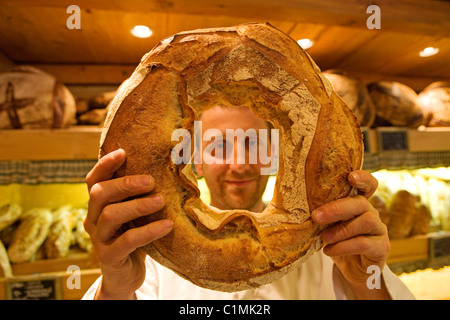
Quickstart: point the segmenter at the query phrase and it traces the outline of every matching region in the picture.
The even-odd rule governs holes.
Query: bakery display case
[[[89,198],[84,178],[97,161],[100,136],[108,105],[120,84],[130,76],[144,54],[165,37],[180,31],[198,28],[228,26],[251,21],[267,21],[296,39],[310,38],[314,45],[307,50],[341,98],[349,105],[361,126],[364,140],[364,168],[379,180],[379,188],[370,201],[378,210],[389,231],[391,248],[387,263],[420,299],[450,299],[450,294],[443,284],[450,283],[450,93],[449,62],[450,46],[449,4],[441,1],[418,2],[411,0],[381,5],[382,29],[369,29],[366,24],[367,15],[363,1],[343,1],[337,13],[333,1],[324,1],[321,7],[313,1],[297,2],[281,1],[275,11],[269,1],[247,1],[231,6],[218,1],[192,1],[189,6],[176,0],[170,5],[157,1],[128,1],[119,7],[106,1],[81,1],[79,5],[81,18],[80,28],[69,28],[67,6],[57,1],[8,0],[0,2],[0,299],[79,299],[101,273],[82,224]],[[136,38],[129,32],[135,24],[153,24],[153,37]],[[275,174],[269,180],[263,200],[270,201],[275,181]],[[437,55],[422,58],[418,53],[430,46],[439,48]],[[200,179],[201,196],[207,204],[209,197],[205,181]],[[424,289],[423,281],[431,285]]]
[[[82,224],[87,212],[88,192],[84,180],[86,174],[94,165],[99,136],[99,129],[78,127],[67,129],[42,129],[0,130],[0,135],[3,143],[0,149],[11,151],[2,154],[0,162],[0,238],[1,244],[0,299],[80,299],[86,290],[100,274],[95,256],[92,251],[90,239]]]

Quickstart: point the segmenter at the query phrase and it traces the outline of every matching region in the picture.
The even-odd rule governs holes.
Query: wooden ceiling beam
[[[131,75],[137,65],[130,65],[92,64],[31,64],[34,66],[52,75],[61,82],[67,85],[119,85]]]
[[[83,10],[108,10],[142,12],[160,12],[184,14],[199,14],[213,16],[221,16],[238,17],[256,21],[275,20],[290,21],[304,23],[314,23],[328,25],[336,25],[359,28],[367,28],[366,22],[370,15],[366,11],[373,1],[361,0],[276,0],[242,0],[238,1],[222,0],[126,0],[76,0],[77,5]],[[450,36],[450,3],[442,0],[379,0],[374,1],[381,9],[381,29],[391,31],[439,36]],[[41,7],[60,7],[64,9],[73,4],[73,0],[0,0],[0,4]]]
[[[137,65],[86,64],[32,64],[32,65],[45,71],[54,76],[61,82],[67,85],[76,86],[84,85],[105,86],[118,86],[131,75]],[[422,90],[431,83],[437,81],[446,81],[450,82],[450,77],[429,77],[425,76],[419,77],[415,77],[403,75],[396,75],[382,74],[357,70],[347,69],[347,73],[358,78],[367,84],[375,81],[384,80],[397,81],[406,84],[418,92]]]

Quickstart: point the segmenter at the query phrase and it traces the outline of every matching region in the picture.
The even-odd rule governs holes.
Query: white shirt
[[[329,257],[319,250],[297,268],[274,282],[254,289],[230,293],[210,290],[199,287],[182,278],[170,270],[162,266],[147,256],[146,261],[146,277],[144,283],[135,293],[138,300],[182,300],[186,299],[195,300],[220,300],[224,299],[233,300],[254,300],[258,299],[267,300],[340,300],[353,298],[345,283],[340,272]],[[393,299],[415,299],[413,295],[395,274],[385,265],[382,273],[387,289]],[[97,290],[101,282],[101,275],[84,295],[83,299],[94,299]]]

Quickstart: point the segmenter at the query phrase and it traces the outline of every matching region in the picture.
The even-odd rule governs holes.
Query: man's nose
[[[234,146],[234,156],[230,164],[229,163],[229,167],[232,171],[241,172],[248,170],[250,168],[249,157],[249,151],[247,148],[243,147],[239,147],[237,143]]]

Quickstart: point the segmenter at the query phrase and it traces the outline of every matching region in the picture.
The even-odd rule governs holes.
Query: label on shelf
[[[434,259],[439,258],[446,256],[450,256],[450,234],[443,234],[445,235],[441,235],[435,236],[430,238],[430,259]]]
[[[6,281],[6,296],[8,300],[61,300],[61,283],[60,278],[41,278],[39,279],[23,279],[18,280],[16,279]]]
[[[403,130],[397,128],[396,130],[379,130],[379,145],[380,151],[408,151],[408,133],[407,129]]]

